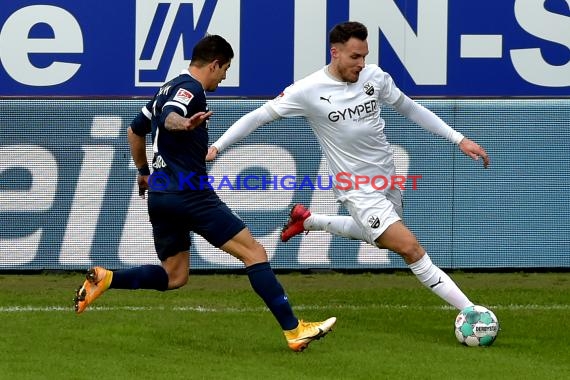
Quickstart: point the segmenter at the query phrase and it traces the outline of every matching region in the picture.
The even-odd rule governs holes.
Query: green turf
[[[83,281],[80,273],[32,275],[0,275],[0,379],[366,379],[570,379],[570,273],[531,274],[519,273],[494,274],[452,273],[453,278],[475,302],[488,306],[498,315],[502,330],[491,348],[472,348],[460,346],[453,333],[453,322],[457,313],[406,273],[384,274],[295,274],[279,275],[299,316],[311,320],[320,320],[333,315],[338,318],[337,328],[324,339],[314,343],[303,353],[290,353],[276,322],[250,289],[247,277],[239,275],[193,275],[185,288],[168,292],[110,290],[82,315],[75,315],[72,309],[73,290]]]

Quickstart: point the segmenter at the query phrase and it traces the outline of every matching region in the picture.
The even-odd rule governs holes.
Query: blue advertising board
[[[492,158],[489,170],[463,155],[457,147],[409,122],[390,109],[381,110],[386,122],[386,135],[393,145],[398,175],[420,178],[404,190],[404,219],[436,263],[445,268],[570,268],[570,147],[570,99],[548,100],[430,100],[421,102],[458,130],[482,144]],[[126,139],[126,129],[145,100],[51,100],[0,100],[0,270],[83,269],[95,264],[115,269],[157,261],[145,201],[138,197],[136,174]],[[405,268],[403,260],[393,253],[375,248],[363,242],[336,237],[324,232],[309,232],[282,243],[278,237],[292,203],[303,203],[316,213],[347,215],[346,211],[335,202],[329,181],[317,182],[328,175],[327,166],[312,131],[303,118],[280,120],[260,128],[246,139],[224,151],[209,167],[214,187],[226,203],[240,215],[266,249],[273,266],[282,269],[326,268],[359,270]],[[210,140],[214,141],[241,115],[261,105],[264,101],[216,99],[208,103],[214,113],[209,126]],[[195,234],[191,251],[191,269],[196,270],[229,269],[243,268],[238,260],[213,247]],[[267,188],[260,187],[256,177],[269,179]],[[224,178],[230,179],[231,186],[221,185]]]
[[[570,96],[570,8],[565,0],[460,1],[438,0],[306,0],[271,1],[259,0],[133,0],[126,1],[12,0],[3,2],[0,8],[0,96],[95,96],[112,97],[151,96],[158,86],[187,66],[194,43],[206,33],[223,35],[233,45],[236,55],[228,76],[216,94],[222,96],[273,97],[292,82],[321,67],[329,60],[327,33],[334,24],[351,19],[363,22],[369,29],[369,62],[378,63],[395,78],[397,85],[411,96],[462,97],[528,96],[559,97]]]

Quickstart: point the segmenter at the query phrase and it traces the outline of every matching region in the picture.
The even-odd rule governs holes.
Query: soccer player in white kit
[[[412,100],[399,90],[390,75],[374,64],[364,64],[368,53],[367,28],[359,22],[345,22],[335,26],[329,33],[331,60],[329,65],[287,87],[279,96],[239,119],[209,148],[207,161],[214,160],[217,154],[232,144],[241,140],[260,126],[280,118],[302,116],[307,119],[322,148],[334,181],[340,173],[348,173],[352,177],[371,178],[378,176],[389,178],[396,174],[392,149],[383,131],[385,122],[380,115],[381,103],[393,107],[396,111],[425,129],[457,145],[464,154],[476,160],[482,158],[485,169],[489,163],[488,155],[483,148],[450,127],[434,113]],[[344,181],[342,186],[333,186],[336,199],[344,205],[351,216],[338,216],[313,214],[302,205],[295,205],[291,211],[290,218],[282,233],[282,240],[286,241],[303,231],[322,230],[345,237],[365,241],[380,248],[386,248],[400,255],[412,271],[421,282],[448,303],[460,310],[473,304],[446,273],[432,263],[431,259],[413,234],[402,221],[402,205],[400,189],[387,187],[381,190],[372,182],[349,187]]]

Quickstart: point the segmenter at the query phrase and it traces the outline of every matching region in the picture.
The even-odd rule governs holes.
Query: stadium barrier
[[[462,155],[456,147],[410,123],[390,109],[381,110],[387,124],[385,132],[395,149],[398,174],[408,179],[417,175],[414,189],[409,180],[404,191],[405,219],[437,264],[443,268],[570,268],[570,144],[570,100],[566,99],[465,100],[419,100],[455,128],[484,146],[492,158],[489,170]],[[2,99],[0,105],[0,270],[83,269],[94,264],[117,268],[157,262],[145,202],[138,197],[135,169],[130,158],[125,132],[132,118],[144,104],[144,100],[58,100]],[[347,214],[334,200],[332,190],[327,187],[328,170],[317,142],[305,119],[283,119],[262,128],[224,153],[209,167],[216,186],[222,199],[241,216],[267,250],[274,267],[280,269],[328,268],[333,269],[388,269],[406,267],[397,255],[360,242],[332,236],[323,232],[312,232],[281,244],[279,234],[291,204],[302,202],[318,213]],[[264,100],[215,99],[208,102],[214,114],[209,125],[212,142],[237,118],[262,104]],[[200,236],[194,236],[191,257],[192,270],[232,269],[241,267],[241,262],[208,245]]]

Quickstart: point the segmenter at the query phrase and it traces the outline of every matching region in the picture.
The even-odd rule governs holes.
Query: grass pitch
[[[82,315],[74,315],[72,303],[74,289],[82,283],[83,275],[79,273],[29,275],[0,274],[0,379],[384,379],[570,379],[570,273],[451,273],[452,277],[473,301],[491,308],[499,318],[501,330],[494,346],[487,348],[471,348],[460,345],[453,334],[453,322],[457,313],[406,272],[390,274],[346,274],[330,273],[277,275],[286,289],[298,317],[310,320],[321,320],[330,316],[339,318],[335,330],[325,338],[313,343],[303,354],[289,351],[278,325],[251,289],[245,275],[192,275],[184,288],[170,292],[110,290]]]

